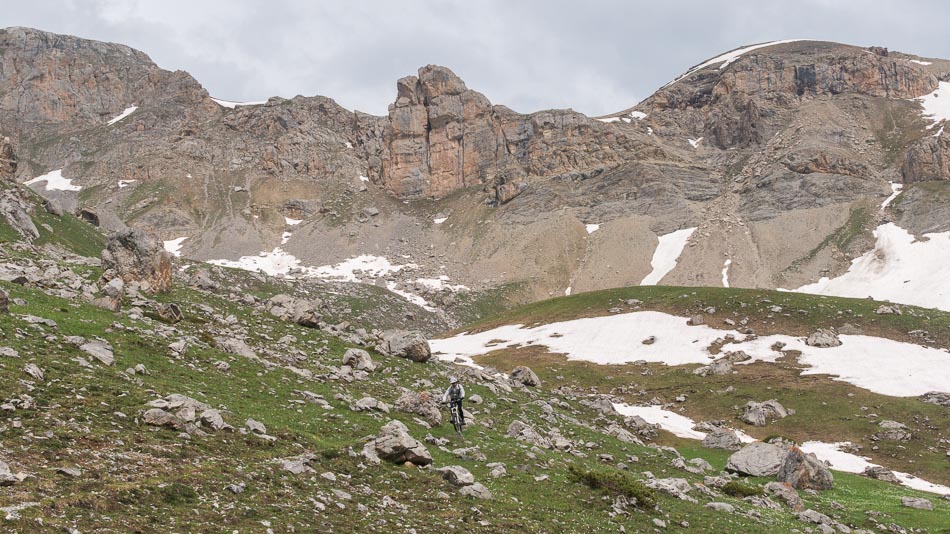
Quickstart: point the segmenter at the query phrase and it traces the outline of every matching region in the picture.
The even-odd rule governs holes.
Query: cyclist
[[[463,386],[459,382],[458,376],[450,376],[450,385],[443,395],[442,400],[443,404],[448,402],[457,407],[461,424],[465,425],[464,411],[462,409],[462,401],[465,397],[465,391]]]

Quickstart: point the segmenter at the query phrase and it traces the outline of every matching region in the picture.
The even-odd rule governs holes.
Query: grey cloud
[[[163,68],[188,70],[217,97],[233,100],[262,100],[269,96],[328,95],[349,108],[382,114],[393,97],[395,80],[430,62],[451,67],[473,88],[486,94],[492,101],[525,112],[548,108],[573,108],[594,116],[628,108],[688,68],[721,52],[749,43],[803,37],[866,45],[876,44],[927,57],[950,57],[950,43],[945,38],[945,21],[950,19],[950,5],[937,1],[876,2],[813,0],[795,2],[723,1],[637,2],[614,0],[580,2],[561,0],[501,1],[417,0],[361,2],[282,0],[236,2],[221,0],[195,1],[99,0],[94,2],[62,1],[15,2],[5,7],[5,23],[127,44],[148,53]]]

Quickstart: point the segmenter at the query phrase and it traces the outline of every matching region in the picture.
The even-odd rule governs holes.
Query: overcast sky
[[[694,64],[741,45],[790,38],[811,38],[860,45],[879,45],[922,56],[950,58],[950,44],[946,27],[950,17],[950,1],[859,1],[803,0],[779,2],[749,0],[653,1],[593,0],[461,0],[335,1],[279,0],[109,0],[69,1],[19,0],[4,3],[0,24],[27,26],[99,40],[119,42],[144,51],[163,68],[188,70],[217,98],[242,101],[263,100],[270,96],[326,95],[348,108],[383,115],[395,95],[395,80],[430,62],[450,67],[473,89],[483,92],[494,102],[525,113],[550,108],[571,108],[593,116],[628,108]]]

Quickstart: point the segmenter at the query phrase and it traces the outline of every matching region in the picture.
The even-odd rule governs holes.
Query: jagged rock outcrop
[[[828,468],[812,454],[806,454],[797,447],[793,447],[789,452],[777,474],[777,481],[787,483],[796,489],[829,490],[833,487],[833,476]]]
[[[9,137],[3,137],[0,140],[0,179],[13,179],[16,173],[17,167],[17,160],[12,142]]]
[[[941,134],[939,135],[927,135],[914,142],[906,151],[899,170],[902,182],[906,184],[935,180],[950,180],[950,134]],[[942,127],[937,131],[942,132]]]
[[[370,169],[378,173],[376,178],[388,189],[401,198],[443,197],[459,189],[484,185],[490,190],[492,200],[499,204],[509,201],[522,190],[531,176],[549,176],[574,171],[588,171],[620,163],[624,158],[620,151],[626,142],[622,135],[596,121],[570,110],[552,110],[524,116],[502,106],[495,106],[482,94],[467,88],[461,79],[445,67],[429,65],[419,70],[418,75],[402,78],[397,83],[397,99],[389,108],[388,120],[383,122],[383,136],[380,153],[370,160]],[[378,169],[373,169],[375,160],[379,162]]]
[[[161,244],[150,235],[140,230],[127,230],[111,236],[102,254],[102,265],[106,272],[104,276],[107,280],[117,276],[122,278],[126,285],[134,284],[142,290],[148,292],[164,292],[171,288],[172,280],[170,257]]]

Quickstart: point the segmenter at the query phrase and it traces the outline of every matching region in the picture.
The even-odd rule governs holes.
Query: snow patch
[[[832,469],[850,473],[862,473],[868,467],[880,466],[871,462],[866,458],[840,450],[844,446],[851,444],[847,442],[828,443],[816,441],[808,441],[800,445],[802,452],[814,454],[819,460],[828,462]],[[896,477],[904,486],[922,491],[944,495],[950,495],[950,487],[925,481],[906,473],[894,471]]]
[[[588,234],[591,234],[596,231],[600,229],[600,224],[587,224],[586,223],[585,228]]]
[[[705,138],[701,137],[697,138],[699,139],[688,139],[689,144],[694,148],[694,149],[698,147],[699,143]]]
[[[71,184],[73,180],[62,177],[62,169],[57,169],[23,183],[28,186],[41,182],[45,182],[45,189],[48,191],[58,190],[59,191],[81,191],[81,186]]]
[[[544,346],[551,354],[561,354],[570,360],[579,360],[608,365],[626,363],[641,360],[669,365],[706,364],[714,358],[707,348],[716,340],[730,336],[736,341],[726,346],[726,350],[741,350],[753,357],[747,363],[758,361],[773,362],[784,355],[771,348],[778,342],[785,343],[785,351],[800,351],[799,363],[806,367],[801,374],[828,374],[839,380],[884,395],[903,397],[917,396],[930,391],[946,391],[950,386],[950,356],[942,350],[871,336],[841,335],[842,346],[827,348],[817,348],[806,345],[803,338],[785,335],[747,336],[733,330],[714,329],[706,325],[688,326],[686,318],[653,311],[641,311],[602,317],[584,318],[529,327],[518,324],[501,326],[484,332],[459,334],[449,338],[433,340],[429,343],[440,359],[450,361],[459,360],[472,365],[472,358],[495,350],[528,346]],[[641,341],[654,336],[654,343],[647,345]]]
[[[283,232],[282,234],[281,241],[281,245],[285,245],[290,239],[293,233],[289,232]]]
[[[289,226],[295,226],[300,224],[304,221],[301,218],[301,220],[289,218],[290,217],[285,217],[285,223]]]
[[[924,234],[922,240],[915,240],[913,235],[893,223],[885,223],[873,231],[876,241],[874,249],[853,260],[847,272],[836,278],[823,277],[818,282],[797,288],[796,292],[859,298],[871,297],[877,300],[884,300],[950,311],[950,232]]]
[[[441,275],[437,278],[419,278],[415,280],[415,283],[436,291],[448,290],[454,292],[467,291],[471,289],[464,285],[454,285],[448,283],[450,279],[447,275]]]
[[[910,62],[917,64],[926,66],[931,65],[932,65],[932,62],[911,59]]]
[[[922,116],[933,121],[927,128],[928,130],[946,120],[950,120],[950,82],[942,81],[938,83],[938,88],[931,93],[912,100],[920,103],[922,107]]]
[[[639,111],[630,111],[629,116],[633,119],[638,120],[642,120],[642,119],[647,117],[647,114],[643,112]]]
[[[659,237],[659,242],[651,261],[652,271],[642,281],[640,285],[657,285],[676,265],[679,257],[689,238],[696,229],[696,227],[679,230]]]
[[[267,103],[267,101],[237,102],[218,99],[212,97],[211,99],[215,102],[221,106],[229,109],[233,109],[239,106],[247,106],[262,105]]]
[[[941,125],[941,126],[937,132],[937,133],[934,134],[933,137],[939,137],[943,134],[945,126],[943,125]]]
[[[903,184],[889,182],[892,192],[892,194],[883,201],[881,205],[881,210],[883,210],[901,193],[903,188]]]
[[[163,241],[163,245],[164,249],[174,256],[177,257],[181,257],[181,249],[184,241],[188,239],[187,235],[186,237],[181,237],[171,240]]]
[[[756,50],[772,46],[794,42],[805,41],[809,39],[789,39],[785,40],[773,41],[745,47],[728,52],[707,61],[690,69],[684,74],[665,85],[664,88],[670,86],[696,72],[709,66],[719,63],[719,70],[722,70],[745,54]]]
[[[728,274],[732,261],[731,259],[726,259],[723,266],[722,273],[722,285],[725,289],[730,287]]]
[[[109,121],[108,121],[107,125],[113,125],[127,117],[139,108],[134,104],[127,108],[119,115]]]
[[[365,176],[361,175],[360,174],[359,178],[361,182],[369,182],[369,178]]]
[[[625,416],[638,416],[651,424],[656,424],[661,428],[679,437],[690,439],[701,440],[706,437],[706,433],[693,430],[695,423],[692,419],[677,413],[664,409],[659,406],[635,406],[619,403],[612,404],[617,412]],[[729,428],[737,433],[741,442],[750,443],[757,440],[738,430]]]
[[[128,179],[130,180],[119,180],[118,182],[118,186],[121,190],[122,189],[137,181],[138,180],[132,179]]]
[[[433,219],[433,223],[437,225],[439,225],[443,223],[447,220],[447,217],[443,217],[441,218],[437,218]]]
[[[422,297],[413,293],[397,289],[397,282],[391,281],[386,283],[386,286],[389,291],[404,298],[410,302],[419,306],[429,311],[436,311],[434,307],[429,306],[428,302]]]
[[[569,287],[565,289],[564,294],[566,296],[570,296],[572,292],[572,287]]]

